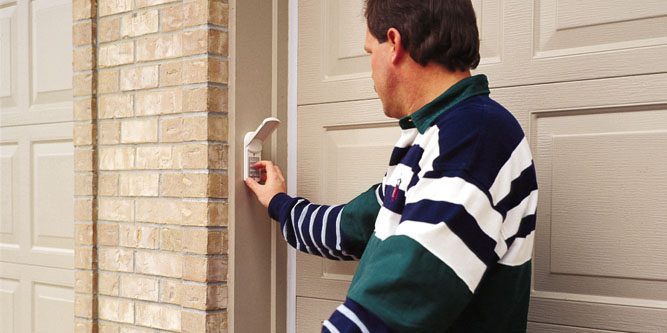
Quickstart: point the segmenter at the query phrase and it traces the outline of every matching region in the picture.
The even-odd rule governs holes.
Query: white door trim
[[[296,165],[297,159],[297,67],[298,63],[297,59],[298,51],[298,0],[289,0],[288,9],[288,101],[288,115],[287,124],[288,129],[287,186],[288,194],[295,195],[297,186],[297,169]],[[287,333],[296,333],[296,250],[288,246],[287,263]]]

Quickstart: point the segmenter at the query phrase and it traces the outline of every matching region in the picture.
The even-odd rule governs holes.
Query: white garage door
[[[0,332],[73,332],[73,279],[73,178],[72,107],[72,8],[70,0],[1,0],[0,5],[0,173]]]
[[[504,104],[519,119],[530,140],[538,172],[540,190],[529,332],[597,332],[604,331],[667,332],[667,195],[667,34],[667,0],[533,0],[476,0],[475,4],[482,41],[482,63],[477,72],[488,74],[492,88],[492,97]],[[365,27],[361,0],[299,0],[298,117],[298,194],[322,203],[344,203],[381,179],[398,131],[394,121],[384,118],[369,75],[369,61],[363,50]],[[344,297],[355,268],[354,264],[342,264],[300,254],[297,258],[297,332],[315,332]]]

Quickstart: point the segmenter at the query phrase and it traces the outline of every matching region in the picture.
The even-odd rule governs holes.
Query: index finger
[[[272,161],[266,160],[261,160],[263,161],[259,161],[252,165],[253,168],[258,169],[269,169],[274,165]]]

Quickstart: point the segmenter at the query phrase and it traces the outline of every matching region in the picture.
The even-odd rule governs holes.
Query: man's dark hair
[[[470,0],[366,0],[365,16],[370,33],[381,43],[387,42],[387,30],[394,27],[400,32],[402,45],[416,62],[424,66],[433,61],[442,65],[451,71],[463,71],[476,68],[480,61],[479,48],[479,36],[474,9]]]

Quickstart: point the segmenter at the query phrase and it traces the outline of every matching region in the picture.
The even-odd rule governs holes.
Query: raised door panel
[[[0,3],[0,112],[4,113],[5,109],[16,105],[14,98],[16,82],[14,82],[16,75],[15,71],[16,63],[16,48],[17,42],[16,29],[17,25],[16,2],[7,2],[5,3]]]
[[[0,137],[0,159],[3,172],[2,183],[3,210],[0,222],[0,259],[5,262],[9,262],[67,268],[73,268],[73,198],[74,176],[72,129],[71,123],[20,126],[3,128]]]
[[[298,109],[300,129],[298,136],[299,148],[297,173],[299,179],[297,193],[317,203],[330,204],[344,204],[373,185],[382,181],[393,146],[400,134],[397,122],[385,117],[377,100],[303,106]],[[298,254],[297,259],[297,295],[330,299],[343,300],[356,267],[356,262],[343,262],[333,261],[306,254]]]
[[[353,0],[335,0],[309,1],[301,0],[299,4],[299,36],[298,83],[299,87],[298,100],[299,105],[308,104],[369,99],[377,98],[370,75],[370,60],[363,50],[366,28],[364,14],[363,1]],[[503,21],[502,8],[503,0],[474,0],[473,4],[477,13],[477,21],[480,28],[482,64],[485,65],[501,63]]]
[[[533,293],[530,312],[531,332],[583,332],[600,330],[607,331],[660,332],[667,329],[667,274],[667,260],[660,254],[667,251],[664,244],[667,233],[663,223],[667,205],[663,194],[667,189],[667,175],[663,166],[667,158],[667,95],[667,74],[636,76],[547,85],[537,85],[496,89],[491,95],[516,114],[527,130],[537,169],[540,192],[535,244]]]

